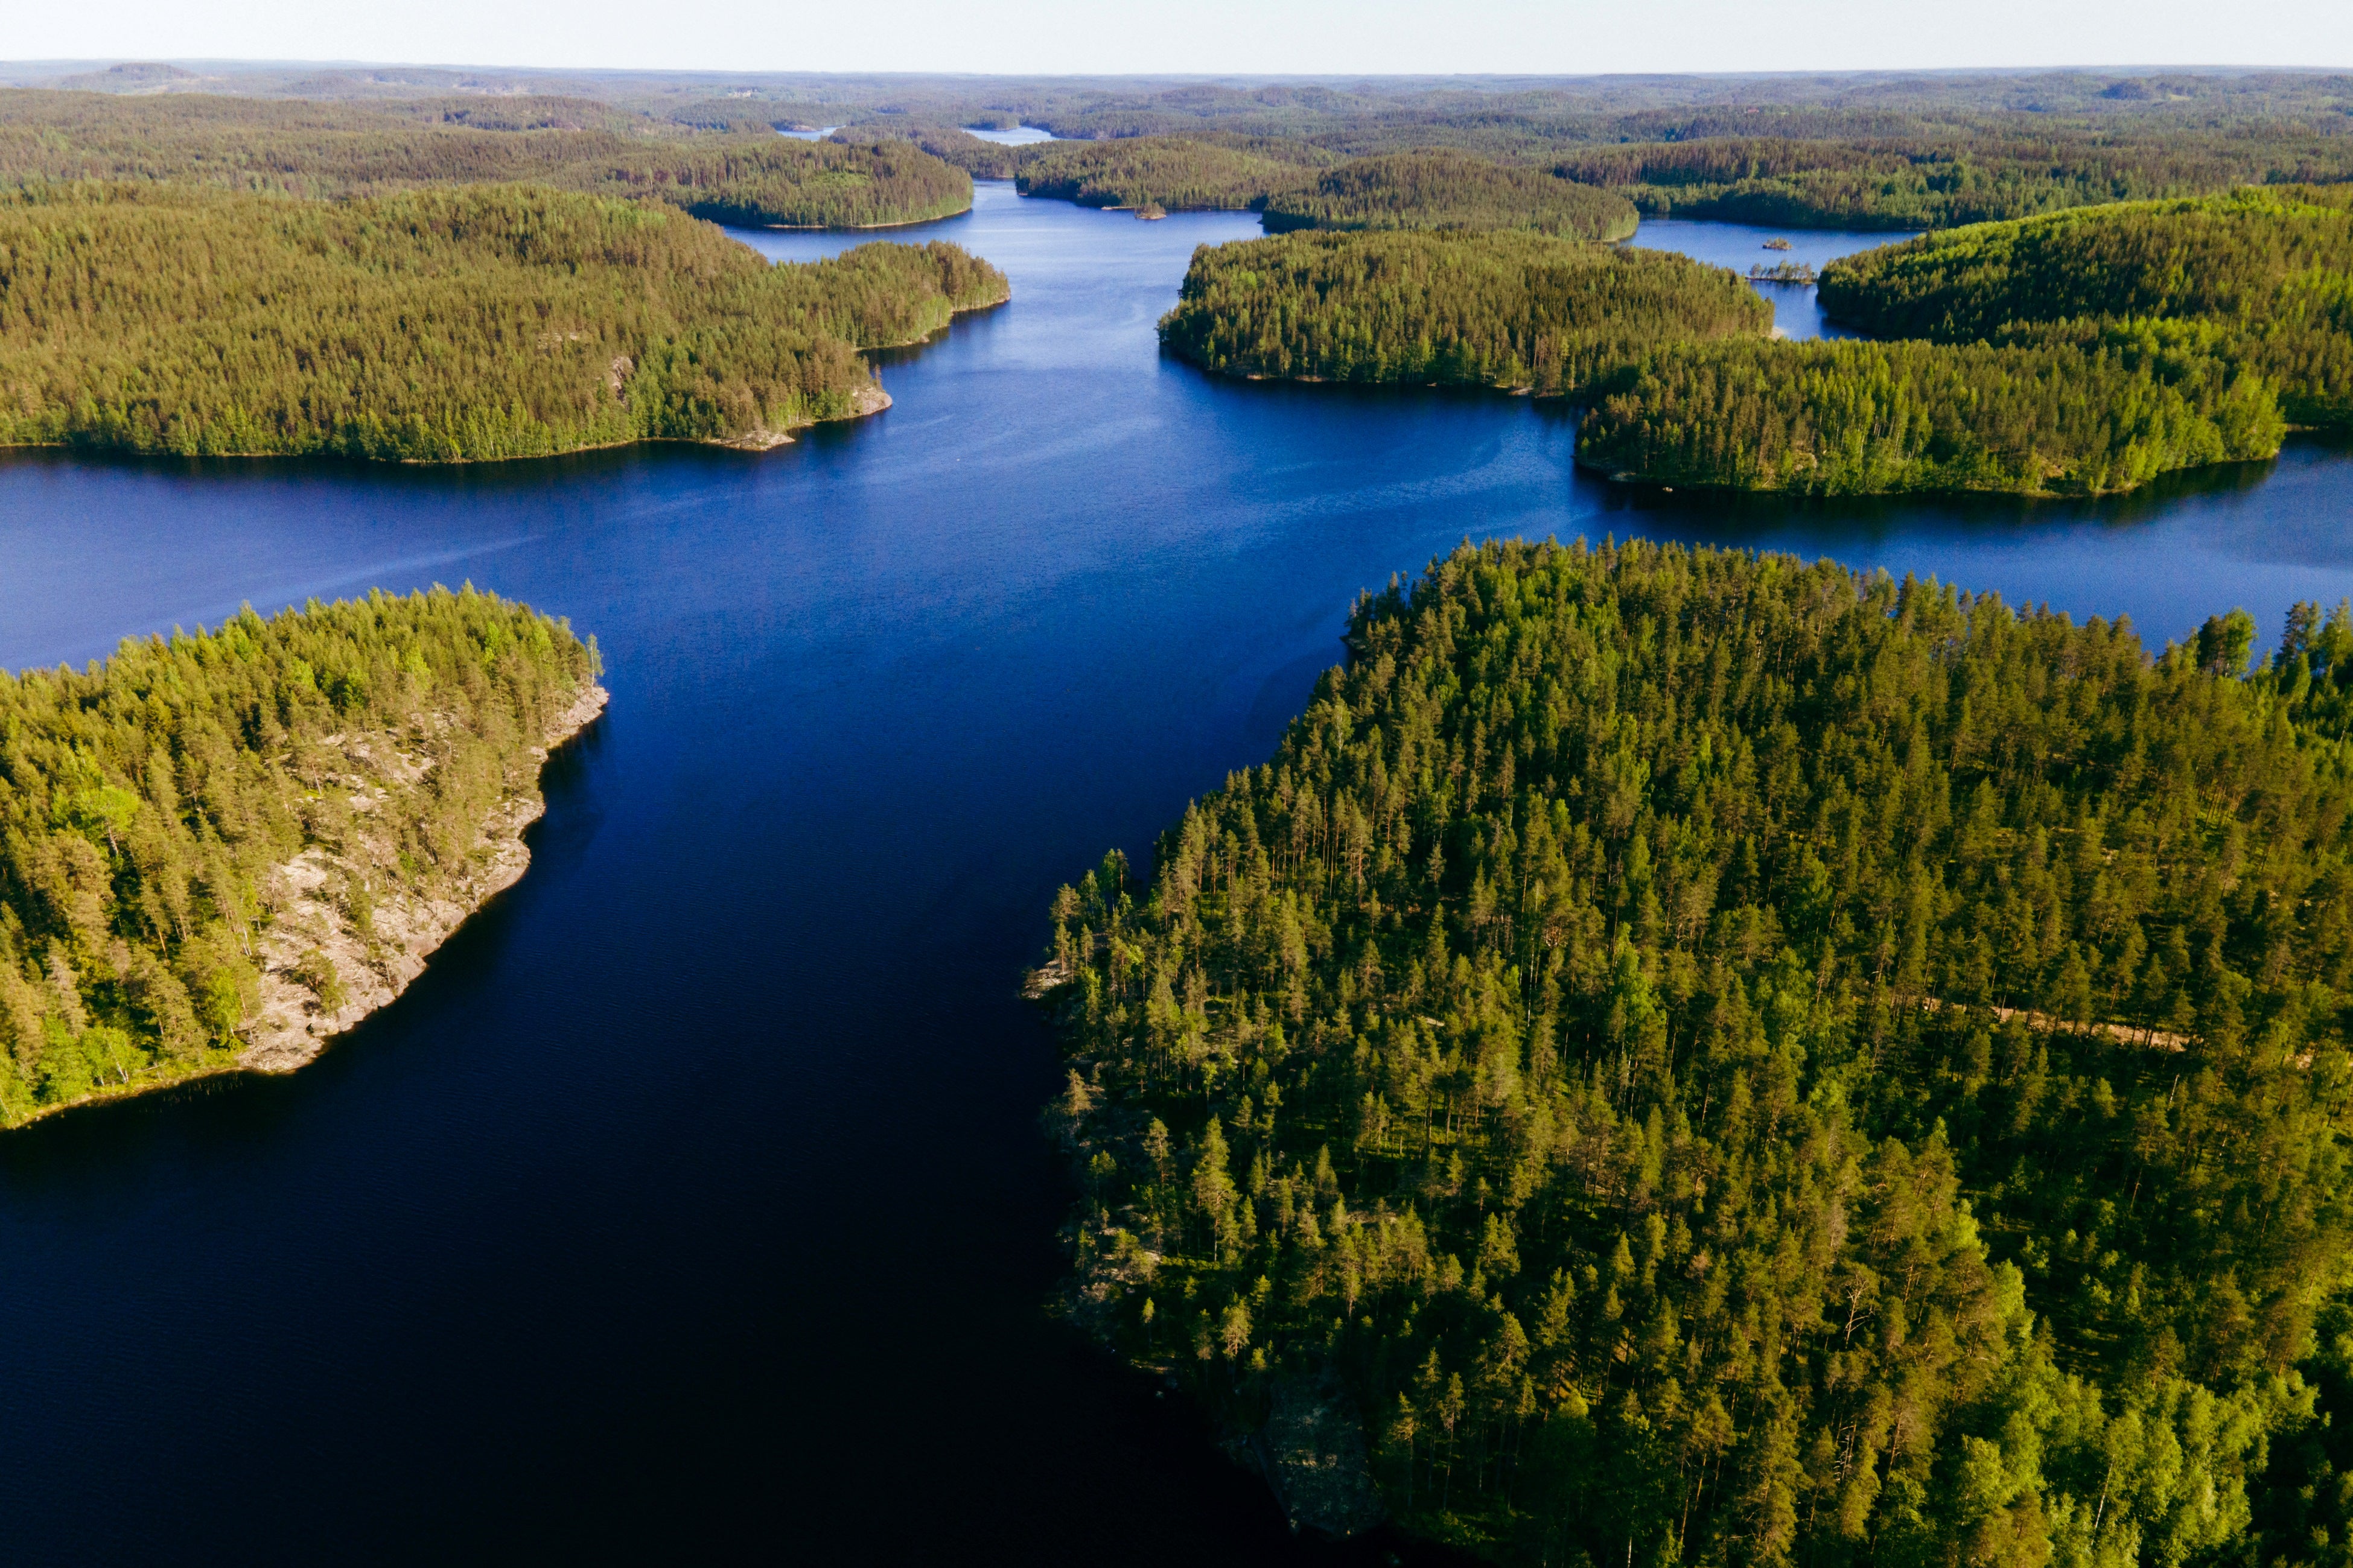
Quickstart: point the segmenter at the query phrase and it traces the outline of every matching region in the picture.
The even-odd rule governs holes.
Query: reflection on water
[[[1381,1542],[1332,1552],[1290,1539],[1265,1492],[1149,1389],[1111,1374],[1045,1319],[1065,1189],[1034,1121],[1056,1078],[1040,1023],[1012,994],[1053,890],[1116,844],[1140,858],[1188,797],[1265,755],[1328,661],[1351,596],[1470,537],[1640,535],[1822,553],[2135,623],[2159,640],[2236,603],[2274,628],[2290,600],[2353,594],[2353,459],[2318,442],[2115,500],[1798,503],[1613,488],[1577,470],[1569,412],[1520,398],[1226,382],[1160,355],[1154,337],[1194,247],[1256,233],[1247,214],[1179,214],[1145,225],[983,184],[973,213],[930,226],[1007,268],[1015,300],[882,366],[894,407],[764,455],[661,446],[466,468],[0,456],[0,667],[98,658],[120,637],[322,596],[470,580],[565,616],[601,642],[614,702],[552,774],[531,874],[450,942],[407,996],[293,1079],[225,1082],[60,1119],[1,1141],[1,1503],[26,1561],[314,1557],[331,1541],[360,1555],[717,1556],[1139,1563],[1380,1562]],[[756,232],[746,242],[804,259],[868,237]]]
[[[1629,245],[1677,252],[1747,275],[1753,268],[1789,262],[1819,269],[1837,258],[1911,237],[1905,233],[1791,229],[1690,220],[1645,218]],[[1815,288],[1809,284],[1770,282],[1759,279],[1752,285],[1774,305],[1776,326],[1789,339],[1855,336],[1826,321],[1818,305]],[[1767,240],[1787,240],[1787,248],[1766,248]]]

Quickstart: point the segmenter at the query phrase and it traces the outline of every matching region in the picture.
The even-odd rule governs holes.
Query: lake
[[[1469,537],[1640,534],[1826,554],[2133,622],[2159,642],[2240,604],[2274,637],[2289,602],[2353,595],[2353,458],[2316,443],[2113,501],[1797,503],[1616,489],[1576,470],[1569,414],[1518,398],[1216,382],[1157,353],[1154,335],[1193,247],[1257,233],[1247,214],[1136,220],[982,186],[972,214],[895,237],[955,239],[1010,273],[1015,300],[883,365],[892,410],[765,455],[659,447],[450,470],[322,463],[0,458],[0,666],[99,658],[120,637],[332,595],[470,581],[570,617],[608,660],[609,714],[551,767],[531,873],[449,942],[410,993],[290,1079],[221,1080],[53,1120],[0,1140],[0,1489],[12,1555],[28,1562],[474,1557],[1303,1563],[1384,1562],[1386,1544],[1293,1542],[1261,1486],[1212,1451],[1187,1412],[1104,1365],[1044,1317],[1067,1191],[1035,1118],[1057,1081],[1050,1039],[1014,989],[1047,934],[1046,900],[1114,844],[1139,857],[1189,797],[1268,753],[1329,662],[1349,599]],[[859,237],[754,234],[768,254],[808,258]]]

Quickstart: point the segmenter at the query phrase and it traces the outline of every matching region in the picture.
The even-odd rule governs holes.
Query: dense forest
[[[0,204],[0,445],[74,444],[195,455],[317,453],[436,461],[534,456],[645,438],[771,445],[795,426],[870,411],[883,400],[858,349],[913,341],[944,325],[953,312],[1004,300],[1003,275],[950,245],[868,245],[820,264],[772,266],[715,228],[666,208],[522,187],[468,185],[343,202],[303,202],[171,185],[41,186]]]
[[[1578,395],[1659,344],[1765,333],[1771,326],[1771,308],[1734,274],[1671,254],[1578,243],[1524,231],[1456,232],[1389,230],[1332,234],[1301,232],[1196,250],[1175,308],[1159,326],[1164,346],[1206,369],[1234,375],[1525,389],[1546,395]]]
[[[1271,195],[1263,206],[1263,225],[1271,233],[1300,228],[1350,229],[1418,227],[1482,229],[1529,228],[1569,238],[1616,241],[1632,237],[1640,216],[1624,197],[1541,171],[1499,164],[1469,153],[1425,151],[1356,161],[1328,170],[1308,185]]]
[[[1116,852],[1054,901],[1052,956],[1038,976],[1068,1048],[1069,1084],[1049,1112],[1082,1183],[1068,1310],[1126,1357],[1177,1380],[1252,1441],[1300,1518],[1364,1468],[1408,1528],[1514,1563],[2084,1564],[2345,1561],[2345,1440],[2328,1422],[2348,1389],[2346,1138],[2353,1100],[2343,1001],[2353,978],[2353,763],[2345,740],[2353,619],[2298,605],[2278,653],[2249,673],[2255,626],[2235,611],[2152,661],[2129,628],[1792,559],[1670,546],[1466,546],[1355,611],[1346,667],[1326,675],[1274,756],[1187,809],[1138,879]]]
[[[2202,127],[2170,127],[2156,134],[2049,127],[2010,120],[1973,121],[1957,125],[1843,123],[1836,117],[1817,117],[1783,136],[1682,134],[1674,140],[1578,149],[1561,157],[1556,171],[1568,178],[1620,189],[1646,214],[1785,226],[1885,229],[1937,228],[2147,197],[2205,195],[2242,184],[2353,178],[2353,140],[2284,128],[2246,128],[2221,133]]]
[[[1623,374],[1597,398],[1580,434],[1580,459],[1602,470],[1667,483],[1833,494],[1939,489],[2085,493],[2132,489],[2170,469],[2274,456],[2289,425],[2347,426],[2353,412],[2353,187],[2256,187],[2203,199],[2110,205],[1949,231],[1841,258],[1824,269],[1821,300],[1838,319],[1897,342],[1722,345],[1665,351]]]
[[[2132,489],[2170,470],[2276,456],[2288,426],[2269,384],[2193,344],[2160,339],[2088,347],[2063,343],[2036,347],[1855,342],[1747,342],[1663,347],[1599,390],[1578,432],[1578,462],[1615,476],[1659,483],[1827,495],[1968,490],[2042,494],[2094,494]]]
[[[1261,206],[1271,191],[1287,188],[1306,177],[1304,168],[1330,160],[1315,153],[1275,144],[1224,144],[1206,141],[1150,137],[1064,145],[1053,144],[1021,164],[1014,178],[1023,195],[1067,200],[1089,206],[1134,208],[1155,205],[1169,210],[1247,209]]]
[[[1618,190],[1644,212],[1785,226],[1913,229],[2023,216],[2077,205],[2223,192],[2236,185],[2353,179],[2353,81],[2308,74],[2110,76],[2054,72],[2031,77],[1920,78],[1651,79],[1471,89],[1307,83],[1163,89],[1009,84],[993,99],[1063,137],[1252,140],[1282,161],[1346,160],[1443,147]]]
[[[0,163],[26,155],[6,128],[13,117],[82,122],[68,139],[87,141],[94,116],[151,126],[185,116],[251,119],[294,158],[231,161],[255,180],[321,180],[320,135],[365,127],[401,160],[472,158],[502,165],[471,178],[544,180],[564,153],[493,147],[480,136],[628,150],[650,140],[773,140],[776,127],[840,125],[851,142],[908,142],[976,175],[1008,178],[1043,156],[1068,157],[1071,149],[994,149],[960,127],[1027,121],[1083,143],[1148,140],[1256,151],[1279,165],[1307,168],[1419,149],[1448,148],[1619,190],[1645,212],[1797,226],[1927,229],[2116,201],[2215,194],[2241,184],[2353,178],[2353,79],[2311,72],[2196,71],[1978,73],[1525,80],[1476,87],[1429,80],[1164,84],[1107,79],[998,79],[753,75],[720,96],[710,80],[655,74],[309,69],[290,78],[267,68],[227,68],[201,79],[166,67],[65,74],[19,68],[13,77],[85,90],[0,94]],[[1179,186],[1240,207],[1281,184],[1200,153],[1161,153],[1150,173],[1166,190],[1130,176],[1089,184],[1082,168],[1053,187],[1115,192],[1099,205],[1165,205]],[[93,162],[76,173],[109,178],[128,170]],[[70,104],[11,110],[8,98]],[[227,91],[261,95],[225,111]]]
[[[2106,341],[2159,334],[2192,339],[2271,383],[2292,420],[2311,425],[2353,425],[2353,184],[2329,187],[2253,188],[2203,200],[2111,205],[2021,222],[1973,226],[1843,258],[1824,270],[1820,295],[1826,312],[1873,334],[1952,343]]]
[[[722,223],[821,227],[862,227],[923,221],[967,210],[973,199],[969,174],[903,141],[849,144],[795,141],[765,131],[699,136],[673,124],[664,135],[600,105],[572,100],[491,102],[459,99],[386,107],[193,97],[125,100],[84,93],[0,91],[0,188],[89,180],[155,180],[314,197],[375,195],[445,184],[527,182],[607,196],[655,198]]]
[[[131,1092],[232,1066],[259,992],[255,949],[270,921],[269,873],[313,844],[335,845],[357,828],[353,808],[332,784],[345,763],[339,742],[363,732],[413,758],[422,776],[414,787],[376,792],[365,813],[366,831],[391,836],[411,889],[431,893],[462,870],[487,813],[504,797],[536,790],[537,744],[596,674],[596,653],[562,623],[470,589],[311,606],[264,619],[248,609],[215,631],[128,641],[103,664],[0,676],[0,1124],[99,1095]],[[331,1004],[345,978],[307,955],[296,976]],[[396,889],[353,885],[341,895],[358,919]]]

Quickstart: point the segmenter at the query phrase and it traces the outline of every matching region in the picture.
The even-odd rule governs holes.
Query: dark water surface
[[[1156,356],[1153,336],[1193,246],[1257,232],[1245,215],[1139,221],[984,189],[974,215],[933,226],[1007,268],[1016,301],[885,367],[894,409],[765,456],[664,447],[449,471],[301,463],[110,463],[35,454],[0,461],[0,666],[90,659],[122,637],[317,597],[470,580],[566,616],[602,642],[610,713],[552,768],[531,874],[449,943],[411,993],[291,1079],[223,1082],[61,1118],[0,1140],[0,1540],[18,1561],[777,1557],[803,1562],[1310,1563],[1382,1559],[1291,1541],[1260,1487],[1211,1453],[1184,1413],[1106,1369],[1043,1319],[1064,1192],[1033,1118],[1054,1082],[1049,1040],[1012,989],[1043,937],[1046,899],[1113,843],[1139,854],[1188,797],[1266,753],[1326,662],[1349,597],[1468,536],[1645,534],[1824,552],[2134,621],[2160,639],[2238,603],[2274,631],[2290,599],[2353,594],[2353,459],[2315,445],[2116,503],[1799,506],[1609,489],[1574,471],[1572,419],[1526,400],[1217,383]],[[763,249],[807,256],[842,240],[773,234]]]

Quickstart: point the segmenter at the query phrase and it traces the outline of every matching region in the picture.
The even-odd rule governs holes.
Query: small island
[[[0,249],[18,259],[0,276],[0,446],[61,445],[192,456],[328,454],[383,460],[448,462],[538,457],[642,440],[682,440],[765,449],[808,423],[859,417],[889,404],[860,351],[919,342],[965,311],[1006,300],[1004,274],[951,244],[867,244],[817,264],[772,265],[712,226],[670,208],[529,186],[466,184],[328,203],[153,184],[60,186],[0,208]]]
[[[2341,1201],[2349,1058],[2340,990],[2353,930],[2353,790],[2342,762],[2353,679],[2353,616],[2297,605],[2278,647],[2252,673],[2253,621],[2231,612],[2152,659],[2128,627],[1782,555],[1583,542],[1468,546],[1356,607],[1345,650],[1271,758],[1187,807],[1155,845],[1148,882],[1116,852],[1057,896],[1039,991],[1060,1030],[1068,1077],[1046,1115],[1072,1170],[1066,1318],[1130,1364],[1191,1394],[1302,1525],[1345,1534],[1382,1520],[1492,1562],[2194,1562],[2243,1546],[2259,1508],[2325,1462],[2270,1460],[2318,1428],[2306,1368],[2333,1366],[2353,1216]]]
[[[1211,372],[1241,377],[1482,387],[1546,395],[1577,395],[1663,343],[1744,336],[1761,340],[1772,326],[1772,308],[1734,273],[1672,254],[1571,241],[1516,227],[1483,231],[1379,228],[1343,232],[1302,231],[1202,249],[1192,258],[1176,308],[1159,325],[1166,350]]]
[[[126,641],[113,658],[88,668],[0,674],[0,728],[10,737],[0,789],[0,1126],[225,1071],[289,1071],[406,987],[444,938],[529,864],[522,831],[541,814],[540,764],[603,710],[598,654],[565,624],[470,587],[317,605],[264,619],[248,608],[216,630]]]

